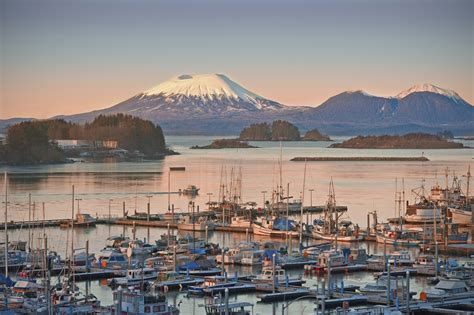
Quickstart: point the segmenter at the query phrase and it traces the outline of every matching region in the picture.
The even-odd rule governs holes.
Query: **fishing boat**
[[[179,315],[179,310],[178,308],[167,303],[167,297],[162,294],[157,295],[149,293],[144,293],[139,290],[131,290],[123,291],[119,289],[113,292],[114,301],[118,301],[109,314],[135,315],[138,314],[163,315]]]
[[[136,269],[132,269],[128,270],[126,276],[124,277],[109,279],[107,282],[109,286],[130,286],[142,283],[145,281],[153,280],[157,279],[158,274],[156,270],[152,268],[140,268]]]
[[[418,246],[423,242],[420,240],[419,231],[402,230],[395,228],[396,229],[384,230],[376,234],[376,239],[377,243],[385,244],[389,245],[398,246],[405,246],[409,247],[414,246]]]
[[[354,225],[350,220],[341,220],[342,215],[348,210],[341,211],[337,208],[333,181],[331,179],[329,186],[329,196],[320,218],[315,220],[314,221],[311,233],[313,238],[331,241],[346,242],[351,242],[362,241],[365,235],[360,230],[358,225]]]
[[[186,216],[181,216],[179,222],[178,226],[178,230],[203,232],[207,230],[210,231],[214,230],[215,224],[207,219],[207,218],[202,216],[196,217],[197,216],[184,215]]]
[[[443,219],[440,206],[434,201],[429,199],[429,197],[426,197],[426,193],[424,183],[424,179],[421,186],[411,190],[415,197],[415,202],[410,205],[407,203],[405,213],[402,217],[402,220],[407,223],[416,224],[439,222]],[[402,201],[400,199],[395,201]],[[445,191],[440,191],[441,193]]]
[[[74,227],[95,227],[97,220],[97,219],[86,213],[78,213],[76,214],[76,218],[74,221]],[[60,227],[64,228],[68,228],[72,226],[71,220],[70,219],[68,220],[64,220],[60,221]]]
[[[452,217],[452,222],[455,223],[462,225],[467,225],[472,223],[474,204],[470,204],[464,205],[461,205],[463,204],[451,207],[448,208],[448,212],[450,212]]]
[[[273,216],[263,218],[259,221],[255,221],[252,226],[253,232],[256,235],[284,238],[290,237],[291,238],[298,238],[300,233],[298,231],[297,226],[295,221],[286,218]]]
[[[252,222],[245,216],[236,216],[232,217],[230,225],[232,227],[251,228],[252,226]]]
[[[328,232],[331,230],[329,226],[331,221],[320,220],[322,219],[316,219],[313,223],[312,235],[315,239],[319,239],[331,241],[346,242],[352,242],[363,241],[365,237],[365,233],[361,232],[359,226],[354,224],[348,220],[344,220],[340,222],[337,229],[332,229],[332,233]]]
[[[436,222],[440,222],[442,220],[442,216],[441,209],[438,207],[434,206],[434,204],[425,199],[422,202],[410,205],[407,206],[406,212],[402,219],[407,223],[416,224],[433,223],[436,218]]]

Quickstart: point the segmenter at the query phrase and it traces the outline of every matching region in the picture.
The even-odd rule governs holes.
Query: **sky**
[[[253,92],[287,105],[319,105],[328,98],[345,90],[363,90],[375,95],[392,96],[417,83],[430,83],[456,91],[469,103],[474,104],[474,1],[466,0],[286,0],[202,0],[196,1],[172,0],[166,1],[128,0],[0,0],[0,119],[15,117],[45,118],[61,114],[71,114],[109,107],[172,77],[182,74],[223,73]]]

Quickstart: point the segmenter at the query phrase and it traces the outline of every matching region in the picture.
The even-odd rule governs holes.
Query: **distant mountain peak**
[[[397,95],[396,94],[396,98],[401,99],[413,93],[422,92],[428,92],[437,94],[445,96],[457,101],[462,99],[457,93],[451,90],[446,89],[438,87],[432,84],[425,83],[423,84],[419,84],[415,85],[408,89],[401,92]]]
[[[344,93],[348,93],[352,94],[355,93],[359,94],[363,94],[364,96],[375,97],[375,96],[363,90],[359,90],[361,89],[357,90],[349,90]]]
[[[204,74],[190,75],[186,74],[178,76],[167,81],[161,83],[143,93],[145,96],[160,95],[168,96],[173,95],[181,95],[187,97],[197,97],[205,99],[225,98],[230,99],[241,99],[241,100],[253,102],[257,99],[264,99],[264,98],[246,89],[223,74],[219,74]]]

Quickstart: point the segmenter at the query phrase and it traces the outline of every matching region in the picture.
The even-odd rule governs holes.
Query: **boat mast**
[[[300,238],[299,236],[300,244],[300,252],[302,248],[303,229],[303,222],[304,202],[305,188],[306,174],[307,164],[307,160],[305,159],[304,171],[303,184],[303,188],[301,202],[300,225]]]
[[[471,175],[470,170],[470,164],[468,167],[468,171],[466,175],[464,176],[467,178],[466,189],[466,201],[468,205],[469,203],[469,198],[470,182]]]
[[[277,202],[281,201],[283,196],[283,191],[282,184],[283,186],[282,173],[282,144],[280,140],[280,151],[279,168],[279,189],[278,198]]]
[[[5,218],[4,223],[5,243],[5,276],[7,279],[8,275],[8,236],[7,232],[8,224],[7,226],[8,218],[8,186],[7,188],[8,181],[7,176],[7,172],[4,173],[5,189],[5,214],[4,212]]]
[[[74,203],[75,199],[74,198],[75,194],[74,187],[74,183],[72,186],[72,199],[71,218],[71,238],[70,267],[70,271],[72,272],[73,276],[72,278],[73,282],[72,289],[72,293],[74,293],[75,289],[75,285],[74,266]]]
[[[286,236],[287,242],[286,247],[287,245],[287,250],[288,252],[289,244],[292,241],[290,236],[289,235],[289,185],[291,184],[287,183],[287,190],[286,207]]]
[[[395,206],[394,210],[395,210],[394,216],[397,217],[397,203],[398,187],[398,180],[396,176],[395,183]]]

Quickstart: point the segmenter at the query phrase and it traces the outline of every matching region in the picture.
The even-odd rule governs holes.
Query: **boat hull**
[[[357,242],[365,240],[363,235],[355,236],[337,236],[333,234],[332,235],[328,235],[316,232],[313,231],[312,236],[313,238],[318,239],[331,241],[346,242]]]
[[[377,234],[376,239],[377,243],[381,243],[382,244],[386,243],[388,245],[398,246],[415,247],[420,245],[422,241],[415,240],[395,239],[378,235]]]
[[[452,217],[452,222],[458,224],[464,225],[471,224],[472,222],[472,211],[469,211],[461,209],[455,209],[451,208],[448,210],[450,210]]]

